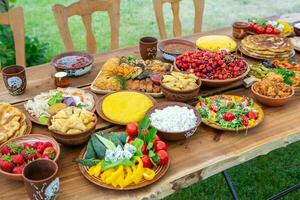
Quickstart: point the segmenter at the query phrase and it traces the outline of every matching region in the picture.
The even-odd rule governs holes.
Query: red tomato
[[[166,165],[167,164],[169,160],[168,154],[165,150],[161,150],[157,152],[157,154],[159,158],[159,164],[164,165]]]
[[[133,137],[129,137],[128,141],[126,142],[130,143],[134,141],[134,138]]]
[[[138,131],[138,124],[135,122],[130,122],[132,123],[128,123],[126,126],[126,133],[131,137],[135,137],[137,135]]]
[[[247,113],[247,117],[250,119],[257,119],[258,117],[258,113],[254,111],[250,111]]]
[[[263,27],[259,26],[258,27],[256,31],[258,34],[261,34],[265,32],[265,29]]]
[[[274,27],[273,33],[277,35],[279,35],[281,33],[279,29],[275,28]]]
[[[160,139],[158,135],[156,133],[155,138],[155,139],[154,143],[158,141],[160,141]]]
[[[152,168],[153,166],[153,165],[148,155],[143,155],[142,159],[143,163],[143,167],[146,168]]]
[[[223,116],[223,119],[226,121],[231,121],[235,119],[235,115],[234,114],[230,112],[226,112]]]
[[[147,155],[148,154],[147,145],[144,143],[141,149],[142,153],[145,155]]]
[[[155,141],[154,148],[155,152],[157,152],[161,150],[163,150],[167,151],[167,146],[165,142],[161,141],[157,141],[156,143]]]
[[[249,122],[248,118],[244,115],[239,116],[241,117],[242,123],[244,126],[248,126]]]
[[[272,27],[268,27],[265,29],[265,33],[269,34],[273,34],[273,28]]]

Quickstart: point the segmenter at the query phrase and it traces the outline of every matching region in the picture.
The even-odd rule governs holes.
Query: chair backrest
[[[181,36],[182,31],[180,18],[179,13],[180,1],[182,0],[153,0],[153,4],[155,12],[157,22],[160,34],[160,37],[163,39],[167,38],[167,36],[164,19],[163,12],[163,4],[166,3],[171,3],[171,5],[173,16],[173,33],[175,37]],[[195,13],[194,26],[194,33],[201,32],[202,22],[203,13],[204,9],[204,0],[193,0],[194,2]]]
[[[73,51],[74,49],[73,43],[70,32],[68,24],[68,18],[72,16],[77,15],[81,16],[86,30],[86,43],[87,49],[89,53],[96,53],[96,40],[92,30],[92,18],[91,16],[93,12],[100,11],[107,11],[110,19],[111,33],[111,49],[117,49],[119,46],[119,36],[120,14],[120,0],[79,0],[79,1],[68,6],[64,6],[59,4],[57,4],[52,7],[56,21],[60,31],[60,33],[67,51]]]
[[[13,33],[13,37],[15,46],[16,58],[16,63],[17,65],[26,66],[25,53],[25,39],[24,20],[23,10],[21,7],[17,7],[9,10],[8,12],[4,13],[0,13],[0,24],[7,25],[11,27]]]

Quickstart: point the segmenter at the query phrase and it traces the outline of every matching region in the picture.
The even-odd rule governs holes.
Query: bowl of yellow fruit
[[[91,135],[95,130],[97,122],[97,118],[95,114],[85,109],[84,108],[80,109],[76,107],[68,107],[61,110],[49,118],[48,127],[50,131],[52,136],[59,142],[63,144],[72,146],[81,144],[87,141]]]

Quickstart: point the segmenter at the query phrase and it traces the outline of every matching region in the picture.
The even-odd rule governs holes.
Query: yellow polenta
[[[105,116],[111,120],[116,122],[118,123],[125,124],[131,122],[138,122],[142,119],[149,108],[153,106],[152,102],[147,96],[140,93],[124,91],[125,92],[120,92],[114,93],[110,95],[105,98],[102,104],[102,110]]]

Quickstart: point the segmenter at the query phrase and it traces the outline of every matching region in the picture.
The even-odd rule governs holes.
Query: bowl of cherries
[[[182,71],[191,72],[201,79],[203,85],[211,87],[219,87],[231,84],[242,79],[249,73],[250,69],[246,61],[240,57],[232,54],[224,50],[214,52],[205,50],[201,51],[197,51],[187,52],[178,56],[174,62],[174,69],[178,71]]]

